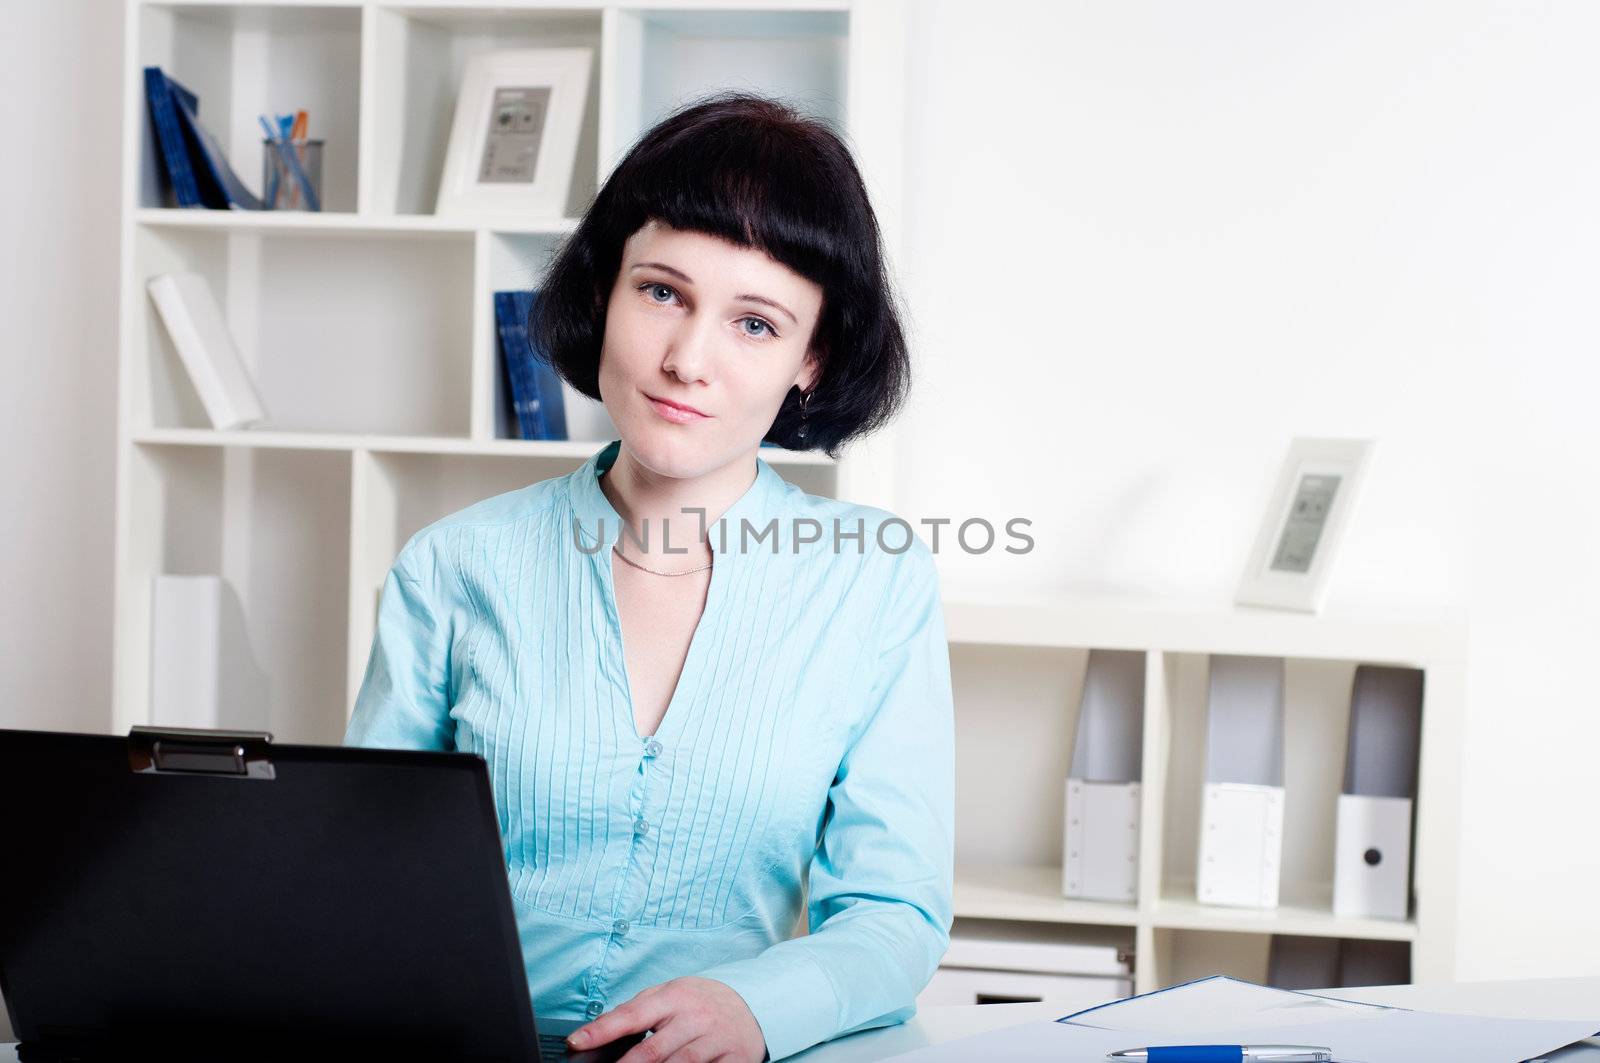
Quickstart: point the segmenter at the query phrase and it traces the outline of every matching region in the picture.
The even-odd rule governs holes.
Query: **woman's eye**
[[[668,285],[657,282],[648,282],[640,287],[647,292],[652,302],[660,303],[663,301],[655,298],[657,292],[662,291],[676,295],[675,291]]]
[[[747,334],[756,337],[760,337],[775,336],[776,334],[771,325],[763,319],[755,317],[748,317],[743,320],[747,323],[755,324],[760,327],[760,331],[751,331],[747,330]]]

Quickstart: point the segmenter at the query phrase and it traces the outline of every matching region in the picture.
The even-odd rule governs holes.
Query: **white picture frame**
[[[1272,495],[1235,596],[1236,604],[1274,607],[1312,613],[1319,612],[1325,601],[1338,551],[1355,508],[1375,446],[1374,440],[1314,438],[1302,437],[1292,441],[1285,456]]]
[[[469,56],[462,80],[435,208],[438,215],[559,219],[564,216],[571,185],[593,61],[592,49],[579,47],[498,50]]]

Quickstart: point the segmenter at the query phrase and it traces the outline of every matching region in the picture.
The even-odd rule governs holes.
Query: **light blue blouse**
[[[575,471],[473,504],[421,530],[406,543],[386,577],[372,651],[345,740],[351,745],[470,751],[488,763],[535,1013],[587,1020],[624,1003],[643,989],[685,974],[717,979],[734,988],[752,1009],[774,1061],[841,1034],[905,1021],[947,948],[953,912],[953,712],[949,662],[936,568],[929,548],[885,510],[810,495],[784,480],[758,455],[752,485],[707,531],[714,555],[707,600],[678,683],[655,736],[637,734],[609,562],[623,523],[597,482],[621,449],[613,440]]]

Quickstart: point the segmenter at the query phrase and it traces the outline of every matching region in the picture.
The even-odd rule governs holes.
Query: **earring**
[[[802,390],[800,402],[800,423],[796,431],[796,436],[797,440],[803,441],[806,437],[808,433],[808,427],[806,424],[807,406],[809,397],[809,392]]]

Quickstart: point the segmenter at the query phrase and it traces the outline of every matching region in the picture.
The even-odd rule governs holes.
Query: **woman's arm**
[[[389,748],[454,750],[454,723],[450,716],[449,674],[450,626],[447,613],[440,607],[434,575],[436,566],[425,563],[419,568],[416,553],[427,548],[412,541],[403,549],[388,573],[381,595],[375,635],[366,671],[343,742],[347,745]]]
[[[901,558],[880,622],[877,677],[867,711],[848,746],[831,787],[822,838],[810,865],[808,890],[809,934],[776,944],[753,958],[722,964],[699,974],[728,984],[742,996],[762,1028],[771,1060],[778,1060],[835,1036],[903,1021],[916,1013],[915,997],[927,985],[947,949],[952,919],[954,767],[954,722],[948,651],[936,568],[927,547],[917,540]]]

